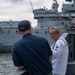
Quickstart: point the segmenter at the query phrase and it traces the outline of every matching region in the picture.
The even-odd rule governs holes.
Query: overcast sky
[[[30,21],[31,21],[32,25],[35,26],[36,26],[37,23],[36,22],[38,21],[34,20],[34,16],[32,10],[30,2],[30,0],[4,0],[0,0],[0,21],[9,21],[11,19],[13,21],[20,21],[26,19]],[[53,0],[31,0],[32,1],[33,9],[37,9],[41,7],[45,7],[44,6],[49,9],[51,9],[51,6],[53,2]],[[59,5],[61,8],[62,3],[66,0],[57,0],[59,4]],[[60,7],[59,9],[60,11]]]

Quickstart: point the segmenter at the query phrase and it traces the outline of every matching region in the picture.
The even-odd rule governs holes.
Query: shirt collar
[[[29,35],[31,35],[31,33],[29,33],[23,36],[24,37],[25,37]]]

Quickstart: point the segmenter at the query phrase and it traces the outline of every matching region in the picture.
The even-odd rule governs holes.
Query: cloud
[[[15,2],[23,1],[21,0],[7,0],[12,2],[16,3]]]

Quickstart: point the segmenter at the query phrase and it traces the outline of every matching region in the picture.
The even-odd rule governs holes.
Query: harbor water
[[[12,60],[12,53],[0,53],[0,75],[7,75],[17,69],[16,66],[15,68]]]

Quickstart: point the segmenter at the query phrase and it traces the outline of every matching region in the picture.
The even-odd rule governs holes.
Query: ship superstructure
[[[61,11],[62,10],[61,12],[58,12],[59,3],[58,5],[57,0],[54,0],[53,4],[52,5],[52,9],[49,9],[49,10],[44,7],[44,8],[37,9],[33,11],[34,15],[34,19],[37,19],[38,21],[38,27],[42,26],[41,27],[43,28],[44,27],[50,28],[54,26],[56,26],[60,28],[62,33],[64,32],[64,31],[69,33],[74,27],[73,28],[71,27],[74,23],[75,19],[75,0],[73,0],[73,2],[69,4],[63,4]],[[74,31],[70,32],[73,33],[73,32]]]
[[[49,33],[49,29],[54,26],[57,26],[59,29],[60,27],[61,33],[67,32],[68,33],[73,33],[74,35],[75,29],[75,0],[72,0],[74,1],[68,0],[66,1],[71,1],[69,4],[63,4],[62,9],[62,10],[60,13],[58,10],[59,5],[57,1],[58,0],[54,0],[53,4],[52,5],[52,9],[49,9],[49,11],[46,7],[38,9],[33,10],[34,15],[34,19],[37,19],[37,27],[32,29],[32,33],[36,35],[39,35],[44,37],[47,38],[48,41],[51,41],[50,44],[52,44],[52,41],[50,39]],[[9,20],[11,21],[1,21],[0,24],[0,52],[1,50],[6,51],[8,51],[5,49],[10,49],[11,47],[14,43],[15,42],[19,40],[20,38],[21,40],[21,36],[18,31],[17,26],[19,22],[20,21],[15,21]],[[10,47],[10,48],[6,48],[9,47]]]
[[[74,26],[75,22],[75,0],[69,4],[63,4],[62,9],[62,10],[60,13],[58,10],[59,5],[57,1],[58,0],[54,0],[53,4],[52,5],[52,9],[49,9],[49,11],[46,7],[38,9],[33,10],[34,15],[34,19],[37,19],[37,27],[33,29],[32,28],[32,33],[36,35],[39,35],[47,38],[48,41],[50,41],[49,30],[51,27],[56,26],[59,28],[60,28],[61,32],[62,33],[66,32],[70,33],[74,33],[75,32],[74,28],[75,30],[75,24]],[[0,24],[0,52],[1,50],[6,51],[8,50],[4,50],[9,48],[6,48],[10,46],[9,50],[14,43],[15,42],[19,40],[20,38],[21,40],[21,36],[18,31],[17,26],[19,22],[20,21],[15,21],[9,20],[11,21],[1,21]],[[49,44],[52,44],[52,40],[51,43]]]

